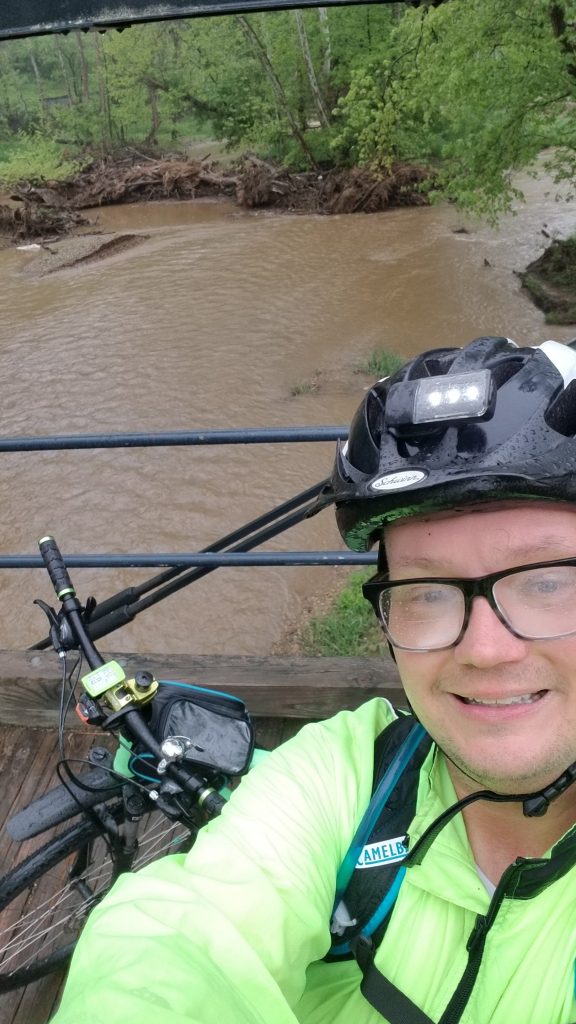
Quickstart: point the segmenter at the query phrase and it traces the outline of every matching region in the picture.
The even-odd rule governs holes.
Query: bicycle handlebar
[[[66,596],[76,597],[76,593],[72,583],[62,555],[54,538],[48,535],[40,539],[38,544],[41,555],[58,599],[63,601]]]
[[[105,664],[104,660],[97,650],[87,629],[83,617],[83,609],[77,597],[63,557],[54,537],[46,536],[39,540],[39,549],[57,596],[61,603],[61,613],[69,624],[78,646],[93,670]],[[195,798],[199,806],[211,816],[219,814],[226,801],[204,778],[175,763],[167,763],[165,769],[168,774]],[[159,761],[163,759],[163,751],[161,745],[149,728],[138,706],[128,704],[112,716],[116,721],[120,718],[128,733],[141,744]]]
[[[206,781],[176,764],[167,764],[166,771],[185,789],[195,797],[199,805],[213,814],[219,814],[226,801],[216,791],[209,787]],[[125,712],[124,720],[133,736],[145,746],[160,760],[164,756],[161,747],[143,719],[141,713],[135,709],[130,709]]]
[[[64,559],[54,538],[48,535],[40,539],[38,543],[40,552],[56,594],[61,603],[62,611],[70,626],[79,646],[92,669],[99,667],[104,664],[104,660],[95,647],[86,628],[82,615],[83,610],[71,581]]]

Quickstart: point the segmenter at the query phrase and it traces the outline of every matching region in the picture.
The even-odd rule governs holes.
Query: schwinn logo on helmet
[[[369,490],[380,491],[392,491],[399,490],[411,487],[425,479],[429,474],[423,470],[406,470],[399,472],[391,473],[373,480],[369,485]]]

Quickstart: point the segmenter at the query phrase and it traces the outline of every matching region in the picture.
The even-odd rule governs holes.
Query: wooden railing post
[[[331,658],[169,655],[117,653],[113,655],[130,675],[140,668],[146,668],[160,678],[180,680],[229,692],[242,698],[253,715],[277,718],[324,719],[344,708],[353,709],[372,697],[383,696],[400,706],[405,703],[396,667],[390,658]],[[58,720],[61,665],[54,653],[30,651],[0,651],[0,724],[54,727]],[[77,716],[70,711],[66,723],[68,727],[81,726]]]

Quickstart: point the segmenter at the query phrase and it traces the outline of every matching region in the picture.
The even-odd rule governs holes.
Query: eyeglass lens
[[[568,635],[576,631],[576,565],[550,565],[511,573],[495,581],[491,587],[493,600],[503,620],[516,633],[527,639],[546,639]],[[382,589],[378,598],[378,610],[390,640],[397,646],[413,650],[431,650],[449,646],[458,640],[465,620],[466,604],[464,592],[457,584],[433,581],[405,584]]]

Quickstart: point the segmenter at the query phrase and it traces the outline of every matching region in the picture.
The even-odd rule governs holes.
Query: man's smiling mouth
[[[504,706],[518,704],[528,704],[537,702],[549,691],[541,690],[534,693],[530,693],[513,696],[497,698],[481,698],[458,696],[459,700],[468,705],[495,706]]]

